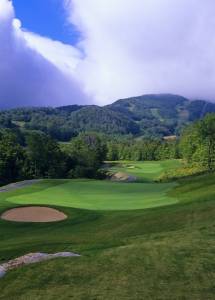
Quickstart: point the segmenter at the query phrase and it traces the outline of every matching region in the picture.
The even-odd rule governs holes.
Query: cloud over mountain
[[[115,99],[149,93],[169,93],[180,94],[190,98],[200,98],[215,99],[215,62],[214,58],[215,48],[215,37],[214,33],[215,21],[214,16],[215,4],[213,0],[198,1],[192,0],[101,0],[62,0],[70,23],[76,26],[80,34],[80,43],[76,45],[66,45],[59,41],[54,41],[47,37],[43,37],[23,29],[20,20],[16,19],[12,1],[6,0],[0,0],[0,108],[5,107],[29,105],[55,105],[79,103],[94,103],[103,104],[111,102]]]
[[[87,55],[80,65],[81,75],[89,91],[91,91],[100,102],[107,101],[118,98],[150,93],[156,93],[167,92],[181,94],[191,98],[200,97],[215,99],[215,62],[214,58],[215,48],[215,37],[214,33],[215,21],[214,15],[215,5],[214,0],[197,1],[191,0],[93,0],[66,0],[65,4],[70,18],[70,22],[74,23],[83,34],[83,40],[80,45]]]

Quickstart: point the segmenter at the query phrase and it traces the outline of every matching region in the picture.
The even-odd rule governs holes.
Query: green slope
[[[214,256],[215,242],[214,236],[215,218],[215,193],[214,184],[215,176],[211,174],[179,181],[178,186],[172,190],[171,195],[179,199],[179,204],[145,210],[127,211],[92,211],[61,207],[69,216],[68,221],[52,224],[21,224],[0,221],[0,262],[31,252],[40,251],[54,252],[61,251],[75,251],[83,255],[76,259],[65,258],[24,267],[10,272],[0,280],[0,299],[21,300],[31,299],[36,300],[97,299],[106,300],[113,299],[122,300],[129,299],[190,300],[214,300],[215,262]],[[1,211],[12,204],[5,200],[9,194],[0,194]],[[21,190],[16,194],[22,194]]]

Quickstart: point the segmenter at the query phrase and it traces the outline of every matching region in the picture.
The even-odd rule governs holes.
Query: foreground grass
[[[211,174],[180,181],[170,193],[179,200],[178,204],[151,209],[119,211],[98,211],[60,207],[69,216],[68,220],[53,224],[22,224],[0,221],[0,260],[4,261],[30,252],[39,251],[55,252],[60,251],[75,251],[81,254],[80,258],[59,259],[25,267],[10,272],[0,280],[0,299],[21,300],[87,299],[92,300],[99,299],[103,300],[146,299],[174,300],[178,299],[197,300],[214,299],[215,285],[215,232],[215,193],[214,184],[215,176]],[[1,211],[12,204],[5,199],[5,195],[1,194]],[[31,195],[32,190],[25,191],[24,196]],[[47,184],[52,188],[52,183],[47,181],[44,185],[44,191]],[[38,185],[31,188],[39,189]],[[15,192],[21,194],[22,190]]]

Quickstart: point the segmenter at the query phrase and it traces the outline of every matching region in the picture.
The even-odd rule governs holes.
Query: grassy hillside
[[[20,300],[29,299],[37,300],[72,299],[99,299],[103,300],[116,299],[158,299],[210,300],[214,299],[215,262],[214,258],[215,196],[214,182],[215,178],[213,174],[208,174],[178,181],[177,185],[173,185],[167,196],[176,200],[176,204],[149,209],[107,211],[109,210],[88,210],[62,206],[66,193],[71,190],[71,186],[77,186],[76,193],[70,198],[72,203],[74,198],[82,193],[91,197],[96,195],[95,202],[99,202],[104,196],[108,204],[107,195],[103,194],[98,181],[98,190],[94,185],[94,195],[90,190],[90,181],[83,189],[83,181],[56,185],[56,182],[48,181],[14,192],[0,194],[0,212],[21,202],[41,201],[54,203],[70,217],[64,222],[48,224],[28,224],[0,221],[0,261],[2,262],[26,253],[38,251],[50,252],[65,251],[74,251],[81,254],[80,258],[64,258],[28,266],[9,272],[4,278],[0,279],[0,299]],[[117,196],[115,201],[123,201],[120,196],[129,198],[129,191],[126,183],[117,183],[108,189],[111,197],[114,192]],[[145,186],[141,183],[129,183],[132,201],[134,193],[132,185],[137,190],[137,185]],[[144,189],[141,191],[144,203]],[[77,198],[82,204],[83,199]],[[123,196],[122,190],[127,191]]]
[[[40,130],[61,141],[67,141],[72,137],[80,132],[90,131],[94,131],[112,135],[125,135],[130,134],[135,136],[158,137],[177,135],[184,126],[203,117],[210,112],[215,112],[215,104],[202,100],[192,101],[180,96],[165,94],[159,95],[148,95],[119,100],[112,104],[104,107],[100,107],[95,105],[85,106],[74,105],[56,108],[22,108],[5,111],[0,112],[0,127],[13,128],[20,128],[23,130]]]

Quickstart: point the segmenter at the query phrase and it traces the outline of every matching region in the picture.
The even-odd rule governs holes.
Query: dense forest
[[[100,168],[105,160],[113,161],[120,160],[133,160],[137,161],[152,160],[174,159],[182,158],[190,167],[194,166],[203,171],[211,171],[215,169],[215,113],[206,114],[204,118],[187,126],[183,131],[180,137],[168,140],[156,138],[136,138],[132,136],[128,137],[119,136],[117,137],[92,132],[85,133],[81,133],[66,143],[56,141],[51,136],[39,131],[30,130],[24,131],[16,127],[8,129],[1,129],[0,134],[0,183],[2,184],[18,180],[37,178],[96,178],[101,179],[105,177],[105,171]]]
[[[0,131],[0,183],[4,183],[11,182],[15,180],[19,180],[35,178],[77,178],[81,177],[96,178],[100,178],[103,176],[99,169],[106,156],[106,146],[98,136],[94,135],[81,135],[73,139],[69,145],[60,146],[60,144],[47,135],[33,131],[24,135],[22,133],[15,131],[6,129]]]
[[[56,108],[21,108],[0,112],[0,128],[18,129],[25,133],[32,130],[40,131],[59,141],[70,141],[70,139],[77,136],[81,133],[88,132],[97,132],[113,136],[128,136],[148,138],[160,138],[174,135],[178,136],[187,125],[204,117],[207,113],[211,113],[215,112],[215,104],[201,100],[192,101],[180,96],[161,94],[163,95],[150,95],[120,100],[110,105],[102,107],[93,105],[85,106],[74,105]]]
[[[215,114],[208,114],[205,118],[199,121],[194,123],[186,128],[183,133],[180,139],[180,143],[181,155],[189,164],[196,164],[201,166],[209,170],[215,170]]]

